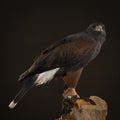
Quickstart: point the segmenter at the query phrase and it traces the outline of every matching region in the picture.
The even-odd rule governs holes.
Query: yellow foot
[[[63,94],[63,97],[66,98],[71,97],[72,98],[74,96],[78,96],[79,98],[79,96],[76,91],[75,88],[69,88],[65,90]]]
[[[81,106],[84,105],[91,105],[91,103],[87,101],[86,101],[83,99],[77,99],[74,104],[78,107],[79,110]]]

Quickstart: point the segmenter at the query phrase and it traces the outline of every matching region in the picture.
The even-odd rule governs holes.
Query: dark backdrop
[[[103,22],[106,26],[107,40],[103,47],[101,52],[97,58],[92,62],[88,66],[85,70],[77,87],[77,90],[80,95],[88,97],[91,95],[96,95],[102,98],[108,102],[109,108],[108,116],[109,120],[117,120],[119,115],[120,93],[120,81],[120,69],[119,71],[120,63],[120,41],[119,37],[120,33],[119,3],[114,2],[92,1],[91,0],[84,2],[80,1],[78,2],[74,1],[72,2],[68,1],[64,2],[59,1],[53,2],[42,2],[8,1],[4,0],[2,4],[1,24],[2,26],[1,53],[1,64],[0,71],[1,69],[0,88],[0,120],[37,120],[52,120],[60,115],[61,109],[61,103],[63,88],[63,81],[53,81],[47,85],[41,86],[31,90],[18,105],[13,111],[8,108],[9,103],[20,88],[22,86],[17,81],[18,76],[28,68],[32,63],[35,56],[39,55],[41,51],[47,47],[55,41],[69,34],[79,32],[83,30],[90,24],[94,22]]]

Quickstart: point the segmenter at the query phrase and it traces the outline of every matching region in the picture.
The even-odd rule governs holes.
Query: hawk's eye
[[[93,27],[94,31],[96,27],[96,26],[95,24]]]

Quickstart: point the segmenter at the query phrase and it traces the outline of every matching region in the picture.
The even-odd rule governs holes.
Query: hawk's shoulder
[[[80,33],[72,34],[67,36],[62,39],[57,41],[53,44],[51,45],[41,53],[44,54],[45,54],[49,52],[55,48],[68,43],[74,42],[78,40],[80,40],[80,37],[81,39],[84,35],[84,33],[82,32]]]

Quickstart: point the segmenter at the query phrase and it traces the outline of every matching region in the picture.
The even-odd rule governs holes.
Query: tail
[[[36,86],[44,84],[52,80],[54,77],[56,73],[60,68],[54,68],[56,69],[49,70],[39,74],[30,74],[29,76],[25,77],[25,79],[24,77],[22,78],[21,76],[20,80],[21,80],[24,78],[24,80],[25,81],[21,81],[24,82],[23,88],[22,86],[22,88],[19,92],[15,97],[11,103],[9,104],[9,108],[13,109],[18,103],[27,92],[35,85]]]
[[[34,82],[36,78],[35,79],[35,75],[33,76],[31,76],[27,78],[26,79],[24,82],[24,84],[20,91],[18,93],[9,105],[9,108],[13,109],[19,102],[26,93],[34,86]]]

